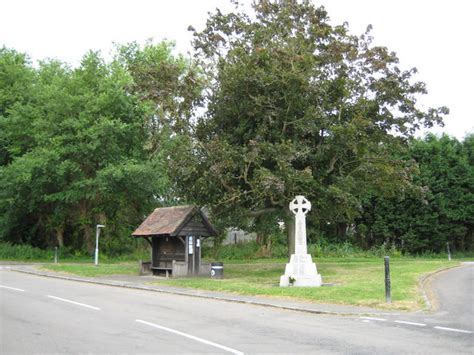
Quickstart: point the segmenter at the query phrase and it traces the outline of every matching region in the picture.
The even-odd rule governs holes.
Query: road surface
[[[439,310],[431,317],[455,327],[467,328],[473,330],[474,328],[474,263],[466,263],[463,267],[443,272],[433,280],[432,285],[439,302]]]
[[[34,276],[2,270],[0,274],[0,349],[2,354],[33,354],[42,353],[71,354],[81,353],[102,354],[259,354],[379,354],[472,354],[474,337],[472,323],[457,320],[456,315],[441,309],[451,315],[444,320],[443,314],[435,314],[431,323],[419,318],[404,316],[380,318],[366,317],[319,315],[220,301],[134,290]],[[460,276],[462,280],[471,280],[471,292],[473,265],[465,268],[468,276]],[[471,318],[472,314],[472,293],[467,299],[471,301]]]

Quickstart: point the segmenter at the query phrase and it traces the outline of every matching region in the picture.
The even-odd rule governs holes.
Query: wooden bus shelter
[[[133,237],[141,237],[146,239],[150,244],[152,248],[151,263],[151,270],[154,275],[170,275],[174,277],[209,274],[210,270],[210,264],[201,263],[201,244],[203,239],[217,235],[216,229],[212,226],[203,212],[195,206],[177,206],[175,207],[158,208],[153,211],[133,233]]]

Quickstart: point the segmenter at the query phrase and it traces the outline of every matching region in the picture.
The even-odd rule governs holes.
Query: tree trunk
[[[93,229],[89,224],[85,224],[84,226],[83,224],[84,237],[84,241],[86,248],[89,253],[93,253],[95,249],[95,242],[93,233]]]
[[[260,255],[263,257],[271,257],[272,253],[271,252],[271,239],[269,238],[265,238],[267,239],[263,245],[261,246],[260,251]]]
[[[64,247],[64,226],[62,225],[56,228],[56,235],[57,243],[60,248]]]
[[[89,213],[89,207],[87,201],[82,201],[79,205],[79,214],[83,231],[83,246],[85,246],[87,251],[92,254],[95,249],[95,243],[93,231],[92,222]]]
[[[107,223],[107,218],[105,214],[104,213],[100,213],[96,215],[96,220],[100,223],[98,224],[106,225]]]

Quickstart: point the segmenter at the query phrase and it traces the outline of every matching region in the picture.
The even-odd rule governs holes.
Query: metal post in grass
[[[96,241],[95,258],[95,266],[98,266],[99,262],[99,242],[100,230],[101,228],[105,228],[105,225],[101,225],[99,223],[96,227]]]
[[[391,289],[390,270],[390,258],[389,256],[385,256],[384,258],[385,270],[385,288],[386,302],[390,304],[391,302]]]
[[[451,261],[451,255],[449,243],[448,241],[446,244],[447,245],[448,261]]]
[[[58,248],[56,245],[55,249],[54,262],[54,263],[58,263]]]

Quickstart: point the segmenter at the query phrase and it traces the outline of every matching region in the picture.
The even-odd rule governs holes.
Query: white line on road
[[[11,287],[0,285],[0,288],[2,288],[18,291],[25,292],[25,290],[17,288]]]
[[[474,333],[473,331],[458,329],[445,327],[437,326],[432,327],[435,329],[447,331],[463,333],[467,334],[471,334]],[[394,320],[393,322],[401,324],[411,325],[416,326],[423,327],[427,326],[427,324],[412,322],[400,320]],[[371,317],[358,317],[364,321],[362,322],[377,321],[385,322],[388,320],[387,319]]]
[[[378,321],[382,321],[384,322],[388,320],[386,319],[381,318],[369,317],[359,317],[362,319],[371,320]]]
[[[169,328],[152,323],[145,321],[137,319],[136,321],[140,323],[145,324],[158,329],[170,332],[175,334],[180,335],[199,342],[216,347],[229,352],[239,355],[243,355],[244,353],[234,349],[215,343],[195,336],[188,334]]]
[[[443,330],[447,331],[463,333],[469,334],[473,333],[472,331],[457,329],[453,328],[449,328],[445,327],[435,326],[434,328],[439,330]]]
[[[398,320],[393,321],[396,323],[411,325],[418,326],[419,326],[423,327],[427,325],[426,324],[413,322]]]
[[[57,300],[73,304],[81,306],[92,309],[96,310],[100,310],[100,308],[93,306],[77,302],[65,299],[62,298],[49,295],[47,297]]]

